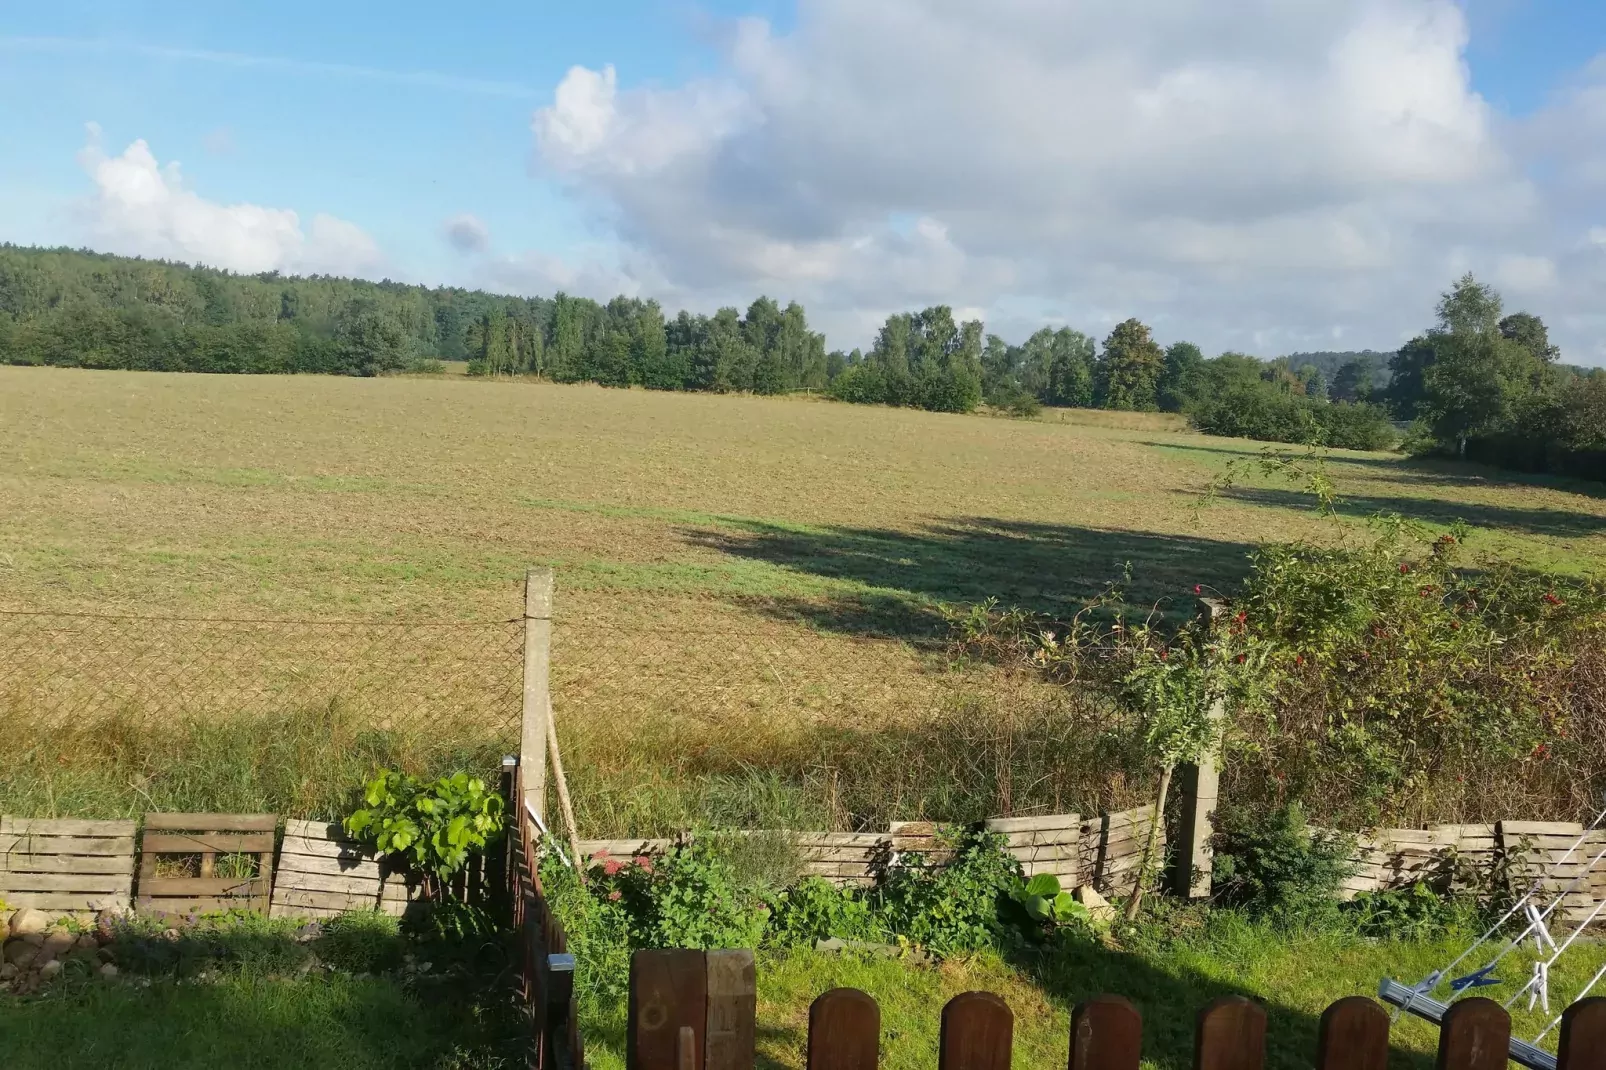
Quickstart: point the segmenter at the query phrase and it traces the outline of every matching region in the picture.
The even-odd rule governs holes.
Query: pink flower
[[[1402,563],[1398,566],[1400,574],[1406,574],[1410,572],[1410,566],[1406,563]]]
[[[1202,595],[1202,584],[1196,584],[1193,589],[1195,595]]]
[[[614,859],[606,859],[602,867],[605,875],[610,876],[614,876],[623,868],[623,864]]]
[[[647,855],[639,855],[634,860],[635,865],[645,872],[650,873],[653,871],[653,867],[651,857]]]
[[[622,892],[618,890],[613,890],[607,897],[609,901],[619,901],[622,897]]]

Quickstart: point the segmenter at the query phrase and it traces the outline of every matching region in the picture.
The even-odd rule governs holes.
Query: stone
[[[20,971],[18,967],[13,963],[9,962],[0,963],[0,981],[7,981],[17,976]]]
[[[49,960],[54,960],[62,957],[77,944],[77,938],[75,934],[59,929],[49,931],[45,936],[41,951],[42,958]]]
[[[17,911],[9,921],[9,934],[14,937],[35,934],[44,934],[51,926],[51,921],[44,913],[32,908],[24,908]]]
[[[95,934],[100,943],[109,944],[116,939],[121,921],[121,917],[118,912],[110,909],[101,911],[97,916],[95,924]]]
[[[25,970],[33,965],[40,952],[40,948],[25,940],[11,940],[6,943],[4,950],[4,961],[15,966],[20,970]]]
[[[76,949],[91,951],[95,951],[99,946],[100,942],[95,935],[89,933],[79,934],[74,945]]]
[[[1115,907],[1091,885],[1080,885],[1073,893],[1073,898],[1087,909],[1090,919],[1096,922],[1113,922],[1117,915]]]
[[[99,967],[99,975],[104,979],[111,980],[117,977],[119,972],[117,967],[113,964],[109,963],[105,963]]]
[[[182,934],[177,928],[170,928],[165,930],[161,933],[161,937],[166,940],[171,942],[175,942],[181,939]]]
[[[41,979],[46,980],[52,979],[60,974],[64,967],[62,962],[58,960],[52,960],[45,963],[38,968],[38,974]]]

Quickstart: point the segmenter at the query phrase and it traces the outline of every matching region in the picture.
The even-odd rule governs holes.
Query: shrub
[[[1271,383],[1240,383],[1192,402],[1187,412],[1193,427],[1208,434],[1281,442],[1319,444],[1343,449],[1376,450],[1392,447],[1396,436],[1384,409],[1364,402],[1328,402],[1284,392]]]
[[[608,902],[621,904],[629,919],[630,941],[633,947],[734,948],[757,947],[770,913],[761,887],[742,878],[728,854],[721,849],[716,837],[699,837],[676,845],[657,860],[642,858],[630,863],[602,862],[591,867],[593,893]]]
[[[1471,928],[1476,922],[1477,906],[1469,900],[1438,895],[1426,882],[1418,881],[1405,888],[1362,893],[1342,909],[1360,935],[1382,939],[1417,940],[1429,939]]]
[[[374,973],[390,971],[398,967],[401,959],[400,921],[395,917],[376,910],[357,910],[343,913],[323,923],[322,930],[314,945],[318,958],[332,967],[354,973]]]
[[[1000,914],[1003,899],[1011,894],[1020,877],[1019,864],[1004,849],[1004,837],[983,831],[969,831],[947,838],[955,850],[951,861],[939,869],[917,854],[905,855],[874,892],[873,903],[889,929],[939,956],[996,946],[1008,940],[1009,932]]]
[[[819,940],[832,938],[867,941],[885,936],[874,915],[869,900],[854,890],[838,887],[819,877],[811,876],[803,879],[779,897],[766,936],[767,943],[779,947],[809,947]]]
[[[482,852],[502,832],[504,802],[498,794],[488,790],[484,781],[461,772],[427,784],[396,770],[385,770],[366,784],[363,797],[366,807],[353,812],[343,823],[347,832],[360,841],[373,845],[381,854],[402,856],[425,877],[430,891],[438,893],[442,882],[465,867],[471,854]]]
[[[1348,859],[1351,845],[1342,838],[1315,833],[1306,825],[1300,805],[1292,803],[1264,813],[1254,814],[1241,810],[1224,814],[1218,826],[1214,880],[1222,901],[1254,914],[1301,920],[1333,911],[1340,882],[1354,870]]]

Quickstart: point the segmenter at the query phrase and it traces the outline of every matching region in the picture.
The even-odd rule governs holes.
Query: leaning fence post
[[[520,764],[523,786],[521,804],[530,808],[544,820],[548,733],[547,722],[551,715],[549,682],[553,572],[547,568],[531,568],[526,573],[524,619],[524,660]]]
[[[1176,853],[1173,885],[1177,893],[1188,898],[1205,898],[1211,894],[1213,862],[1211,843],[1219,786],[1219,770],[1215,756],[1207,753],[1198,763],[1180,766],[1177,771],[1181,784],[1181,808],[1180,839]],[[1227,603],[1213,598],[1201,598],[1199,613],[1205,625],[1210,628],[1226,617]],[[1209,710],[1210,720],[1218,723],[1226,717],[1224,703],[1217,698]]]

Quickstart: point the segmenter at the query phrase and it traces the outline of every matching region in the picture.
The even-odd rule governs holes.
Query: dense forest
[[[1185,413],[1195,427],[1213,434],[1364,449],[1395,445],[1395,422],[1412,425],[1406,445],[1532,470],[1605,475],[1606,377],[1560,365],[1541,320],[1525,313],[1503,314],[1498,295],[1467,276],[1443,297],[1438,325],[1396,352],[1311,352],[1264,360],[1232,351],[1210,358],[1186,340],[1162,346],[1136,318],[1117,324],[1101,342],[1070,327],[1045,327],[1017,345],[985,332],[980,321],[957,322],[947,306],[891,315],[867,351],[829,352],[800,305],[759,297],[746,308],[668,317],[656,302],[620,296],[605,303],[564,294],[525,298],[461,289],[316,276],[240,275],[208,268],[80,251],[0,245],[0,362],[144,370],[371,375],[436,367],[439,360],[465,360],[474,376],[525,375],[622,387],[775,394],[811,389],[846,401],[964,412],[981,405],[1024,416],[1044,405]]]

